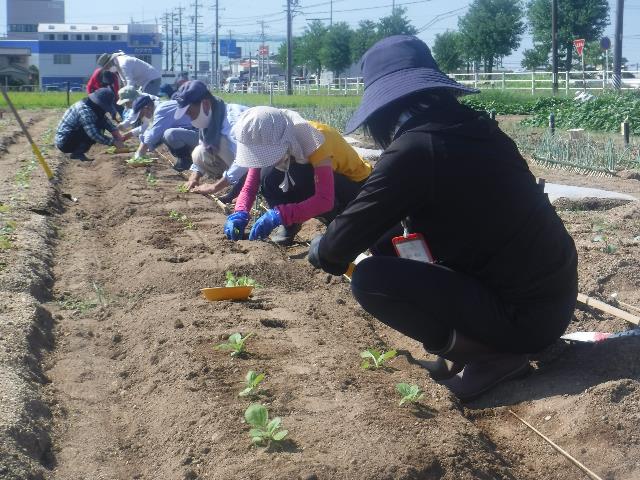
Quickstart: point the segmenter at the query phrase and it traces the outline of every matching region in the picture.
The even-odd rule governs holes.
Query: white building
[[[26,49],[31,51],[30,65],[34,65],[39,69],[41,87],[46,88],[64,88],[68,82],[73,88],[85,84],[96,68],[96,60],[101,54],[121,51],[141,59],[162,71],[162,48],[161,35],[157,25],[145,24],[114,25],[110,24],[67,24],[43,23],[38,25],[38,40],[8,40],[0,41],[0,47]]]

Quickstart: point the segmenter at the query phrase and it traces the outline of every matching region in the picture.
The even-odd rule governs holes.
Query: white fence
[[[462,84],[483,90],[503,90],[528,92],[533,95],[537,93],[552,90],[552,73],[545,71],[534,71],[530,72],[505,72],[483,73],[452,74],[448,76]],[[362,77],[336,79],[330,84],[321,84],[316,79],[294,80],[293,85],[294,94],[317,95],[360,95],[365,90]],[[611,80],[612,72],[592,71],[574,71],[570,72],[558,72],[558,89],[568,95],[572,92],[585,89],[595,91],[599,91],[612,88]],[[252,82],[249,86],[238,86],[235,91],[245,93],[268,93],[272,90],[274,94],[281,94],[286,93],[286,81],[269,83]],[[623,71],[622,90],[634,90],[640,88],[640,71]]]

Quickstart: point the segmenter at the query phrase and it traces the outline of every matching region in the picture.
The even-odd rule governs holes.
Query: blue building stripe
[[[30,48],[32,54],[93,54],[98,55],[107,52],[113,52],[121,50],[126,53],[134,55],[143,54],[162,54],[162,46],[146,47],[138,47],[130,46],[125,42],[97,41],[39,41],[27,40],[23,41],[15,40],[0,40],[0,48]]]

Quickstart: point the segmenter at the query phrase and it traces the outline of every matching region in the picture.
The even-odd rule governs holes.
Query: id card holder
[[[430,250],[421,233],[413,233],[405,236],[396,237],[392,239],[392,243],[399,257],[428,263],[433,263],[434,261]]]

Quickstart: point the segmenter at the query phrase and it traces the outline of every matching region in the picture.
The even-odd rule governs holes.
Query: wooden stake
[[[581,470],[590,478],[593,480],[603,480],[602,478],[590,470],[585,466],[556,444],[551,440],[520,417],[511,410],[507,410],[515,417],[539,436],[553,447],[557,451],[570,461]]]
[[[603,312],[608,313],[633,324],[640,325],[640,317],[637,316],[625,311],[583,294],[578,293],[577,300],[581,303],[594,308]]]
[[[26,126],[23,122],[15,107],[11,101],[6,91],[6,87],[2,89],[2,94],[5,100],[16,119],[21,128],[23,132],[30,144],[34,154],[43,169],[49,180],[53,179],[54,175],[51,169],[37,146],[31,136]]]

